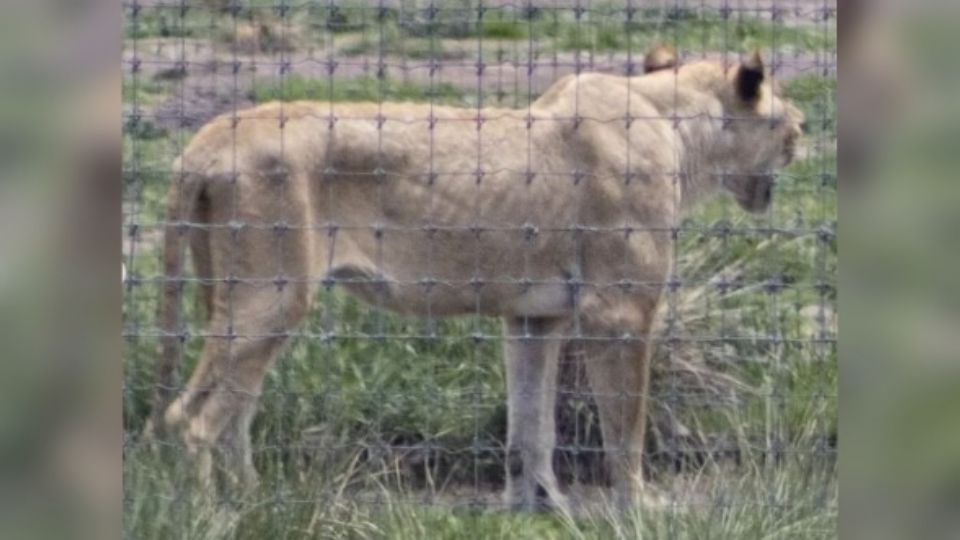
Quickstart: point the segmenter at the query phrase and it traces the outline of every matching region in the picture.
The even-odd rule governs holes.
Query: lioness
[[[791,161],[803,117],[798,109],[775,94],[758,54],[729,68],[707,60],[679,66],[654,56],[647,74],[631,77],[596,74],[566,75],[526,109],[468,109],[414,103],[271,103],[214,119],[199,131],[172,169],[178,172],[169,193],[164,243],[163,348],[153,429],[177,429],[207,479],[214,471],[213,449],[218,448],[233,479],[255,482],[248,431],[264,376],[283,344],[309,311],[318,286],[338,285],[378,308],[433,318],[477,313],[502,317],[509,400],[505,500],[510,507],[568,507],[550,463],[555,443],[554,410],[558,356],[565,343],[581,348],[599,412],[603,441],[615,492],[622,501],[633,501],[642,491],[641,453],[644,437],[651,329],[663,287],[670,280],[673,236],[684,209],[725,187],[747,211],[763,211],[770,203],[775,171]],[[176,397],[174,374],[185,334],[179,314],[185,240],[189,241],[198,278],[202,281],[208,320],[202,358],[184,390]]]

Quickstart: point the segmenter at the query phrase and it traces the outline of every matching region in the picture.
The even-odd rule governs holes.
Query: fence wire
[[[407,502],[444,508],[497,506],[507,475],[507,417],[503,329],[487,291],[509,289],[516,298],[532,290],[664,290],[652,334],[600,335],[575,321],[558,332],[540,334],[541,318],[521,317],[506,340],[556,342],[562,353],[555,385],[557,445],[551,461],[564,490],[579,508],[599,507],[614,474],[605,463],[597,399],[610,399],[587,383],[590,344],[649,344],[652,349],[647,433],[643,445],[647,493],[656,495],[662,513],[680,521],[696,509],[754,507],[778,515],[800,506],[833,515],[837,440],[837,375],[836,2],[825,0],[496,1],[468,0],[129,0],[123,2],[123,179],[125,505],[128,536],[215,530],[215,518],[201,516],[188,439],[143,436],[156,393],[181,394],[207,342],[229,343],[223,362],[212,368],[223,381],[240,379],[250,359],[232,352],[244,342],[284,343],[263,382],[199,388],[198,408],[219,392],[257,398],[255,414],[240,415],[238,434],[249,424],[252,459],[261,481],[250,495],[221,490],[213,497],[236,503],[248,496],[285,516],[277,526],[321,536],[334,533],[297,512],[337,520],[344,508],[380,508]],[[778,173],[770,209],[756,215],[744,211],[730,194],[720,194],[663,223],[623,223],[553,218],[551,209],[528,204],[504,221],[488,217],[537,184],[588,186],[618,175],[625,185],[644,182],[627,171],[552,169],[532,135],[540,126],[693,121],[680,113],[591,118],[589,104],[574,103],[572,114],[540,115],[533,103],[567,74],[642,75],[645,52],[659,44],[671,45],[681,66],[707,59],[732,67],[758,49],[780,93],[804,112],[806,120],[794,163]],[[315,202],[308,216],[290,209],[298,189],[280,164],[259,202],[242,189],[241,179],[262,171],[247,153],[239,126],[266,125],[260,146],[294,160],[304,133],[289,128],[308,116],[330,133],[344,124],[369,126],[365,169],[351,172],[350,182],[369,184],[368,199],[338,198],[335,177],[349,160],[328,156],[303,196]],[[670,271],[660,280],[630,274],[594,280],[569,270],[548,275],[540,243],[563,245],[642,234],[670,236]],[[168,191],[191,177],[195,161],[174,161],[214,118],[225,118],[224,148],[209,149],[208,161],[231,159],[220,187],[232,202],[207,221],[166,215]],[[216,270],[204,273],[194,252],[181,272],[164,265],[164,233],[173,229],[182,240],[202,233],[228,247],[213,256]],[[163,344],[175,342],[179,364],[172,388],[158,388]],[[392,216],[399,183],[417,190],[417,219]],[[339,250],[364,249],[375,272],[331,266]],[[406,144],[428,147],[427,162],[397,168],[390,154]],[[183,317],[171,328],[158,315],[164,290],[174,290]],[[448,218],[443,183],[463,185],[462,219]],[[516,148],[487,133],[506,121],[525,126]],[[243,259],[249,237],[271,246],[258,269]],[[391,274],[391,260],[422,256],[421,274]],[[252,313],[234,305],[234,291],[255,291],[264,299]],[[307,272],[296,271],[306,245],[329,248]],[[505,200],[484,200],[483,190],[508,180],[516,185]],[[670,201],[680,203],[680,170],[643,170],[672,180]],[[402,291],[416,316],[398,314],[384,291]],[[309,291],[313,307],[299,321],[291,291]],[[473,262],[471,273],[443,274],[444,257]],[[519,261],[497,261],[497,241],[518,246]],[[443,312],[444,293],[472,307],[447,318]],[[605,264],[614,269],[632,264],[627,254],[612,250]],[[210,308],[229,314],[222,325],[206,323]],[[686,538],[689,531],[673,521],[663,535]],[[464,141],[452,142],[447,124],[461,124]],[[215,442],[227,454],[239,444],[225,436]],[[365,238],[363,247],[336,244],[335,239]],[[226,291],[207,307],[202,299],[208,290]],[[519,153],[498,166],[491,152]],[[457,253],[444,252],[446,238],[459,239]],[[278,324],[248,322],[282,312]],[[397,101],[423,104],[399,113]],[[471,149],[453,160],[445,148]],[[755,476],[758,489],[746,489],[744,478]],[[306,112],[299,100],[323,103]],[[620,210],[632,201],[610,202]]]

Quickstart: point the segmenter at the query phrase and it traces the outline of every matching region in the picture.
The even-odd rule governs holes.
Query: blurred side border
[[[841,530],[843,538],[956,538],[960,531],[960,333],[960,221],[958,217],[960,156],[956,141],[960,140],[960,67],[956,37],[960,20],[960,10],[946,2],[875,2],[845,1],[840,16],[840,60],[842,72],[838,102],[840,114],[840,312],[844,325],[840,344]]]

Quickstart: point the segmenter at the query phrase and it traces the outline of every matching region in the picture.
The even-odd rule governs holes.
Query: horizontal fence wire
[[[491,510],[546,505],[593,519],[560,526],[603,538],[605,522],[621,537],[764,536],[835,537],[837,502],[837,4],[835,0],[524,0],[124,0],[122,6],[124,487],[126,537],[419,536],[551,536]],[[615,504],[629,475],[642,485],[642,519],[634,523]],[[763,61],[765,89],[757,102],[741,93],[755,50]],[[646,54],[658,48],[673,55],[664,72],[644,74]],[[467,524],[470,534],[455,531],[466,507],[488,517]],[[798,138],[777,147],[797,113]],[[637,440],[613,438],[644,425]]]

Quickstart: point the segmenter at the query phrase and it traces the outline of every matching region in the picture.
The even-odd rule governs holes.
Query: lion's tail
[[[163,264],[162,287],[159,310],[162,350],[156,369],[155,388],[151,416],[144,431],[148,436],[163,426],[162,420],[165,409],[175,398],[179,389],[177,371],[186,335],[181,320],[181,303],[184,284],[184,260],[186,256],[187,238],[191,239],[198,275],[209,276],[209,246],[200,246],[197,241],[208,242],[209,235],[204,227],[206,216],[199,203],[205,186],[202,176],[191,172],[177,173],[168,192],[163,237]],[[204,296],[210,296],[212,287],[203,286]],[[207,298],[206,303],[209,308],[211,299]],[[174,171],[181,170],[175,164]]]

